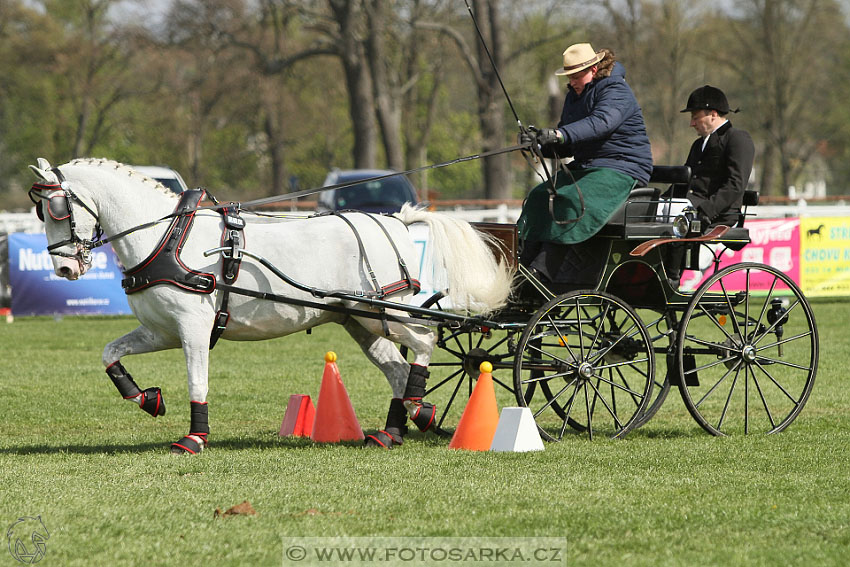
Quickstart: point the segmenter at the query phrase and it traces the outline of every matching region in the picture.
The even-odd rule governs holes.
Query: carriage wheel
[[[514,388],[518,404],[531,408],[540,433],[545,439],[554,441],[563,438],[568,425],[587,431],[591,439],[595,433],[619,438],[631,429],[649,403],[653,386],[654,360],[650,337],[636,312],[619,298],[603,292],[577,291],[558,296],[545,304],[533,315],[519,341],[514,366]]]
[[[515,393],[511,384],[502,380],[498,369],[512,369],[518,331],[502,331],[494,329],[483,329],[479,326],[446,324],[437,325],[437,348],[429,365],[430,376],[428,380],[425,399],[438,407],[437,432],[445,434],[447,428],[453,429],[459,420],[480,373],[479,368],[481,363],[487,361],[493,365],[493,382],[511,394]],[[446,311],[444,295],[439,291],[423,303],[422,307]],[[402,345],[399,352],[406,357],[408,349]]]
[[[819,346],[816,326],[811,308],[798,286],[782,272],[763,264],[743,263],[727,267],[707,279],[695,293],[683,316],[677,349],[677,362],[682,378],[679,390],[690,413],[705,430],[714,435],[757,432],[774,433],[785,429],[799,414],[810,395],[817,369]]]

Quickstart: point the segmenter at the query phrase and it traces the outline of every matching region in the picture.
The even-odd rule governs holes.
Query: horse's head
[[[66,180],[59,169],[51,166],[47,160],[38,157],[38,166],[29,166],[40,180],[33,185],[28,194],[35,204],[37,216],[44,222],[48,243],[47,251],[51,254],[56,275],[71,280],[76,280],[88,271],[92,264],[91,250],[96,245],[101,233],[95,208],[92,203],[85,203],[77,194]]]

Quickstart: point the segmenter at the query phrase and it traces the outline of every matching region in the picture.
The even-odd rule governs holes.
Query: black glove
[[[556,129],[546,128],[548,129],[542,129],[537,132],[536,141],[542,147],[557,144],[563,142],[563,140]]]
[[[526,144],[530,145],[535,143],[538,130],[533,126],[528,126],[530,127],[521,129],[518,135],[518,144],[524,145]]]

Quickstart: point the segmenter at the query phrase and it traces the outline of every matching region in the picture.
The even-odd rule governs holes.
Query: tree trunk
[[[390,169],[401,171],[405,169],[405,165],[401,132],[401,98],[396,94],[388,76],[385,31],[387,27],[387,0],[368,0],[367,17],[370,32],[366,44],[366,51],[372,78],[378,122],[385,150],[387,164]]]
[[[376,134],[375,115],[372,98],[373,94],[372,81],[367,62],[364,45],[358,36],[358,22],[360,2],[355,0],[329,0],[331,10],[339,27],[341,56],[349,99],[349,112],[352,122],[354,140],[353,155],[355,168],[374,168],[376,161]]]
[[[482,43],[478,41],[477,58],[483,81],[479,83],[478,96],[478,113],[482,139],[482,153],[497,149],[505,146],[505,126],[503,93],[497,75]],[[475,0],[473,4],[476,18],[484,40],[489,48],[497,69],[501,68],[503,59],[502,33],[498,1]],[[511,199],[511,181],[508,154],[502,154],[483,159],[484,197],[490,199]]]

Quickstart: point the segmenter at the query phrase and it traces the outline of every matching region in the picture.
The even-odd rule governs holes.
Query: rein
[[[560,169],[566,173],[571,178],[578,193],[581,208],[581,212],[577,218],[560,221],[556,219],[554,209],[554,201],[557,196],[557,188],[555,184],[555,180],[550,173],[539,145],[532,143],[527,146],[527,150],[532,154],[533,162],[523,149],[522,154],[535,172],[534,162],[539,162],[543,168],[546,178],[538,174],[542,181],[547,184],[547,190],[549,194],[548,207],[550,215],[554,223],[558,225],[568,225],[579,221],[583,216],[586,210],[582,192],[572,172],[560,159],[556,159]],[[520,120],[499,72],[494,59],[482,33],[468,0],[464,0],[468,12],[473,23],[479,39],[487,55],[496,77],[516,121],[521,134],[527,133],[532,126],[527,129]]]
[[[238,211],[312,195],[326,191],[380,180],[392,177],[411,174],[520,150],[529,150],[529,144],[517,144],[511,146],[477,154],[473,154],[438,163],[378,176],[321,187],[309,189],[238,203],[221,204],[209,191],[207,195],[215,204],[211,206],[197,206],[181,212],[174,212],[155,220],[132,227],[111,236],[104,236],[99,224],[99,220],[95,212],[74,194],[58,167],[51,169],[61,181],[59,185],[52,184],[48,185],[34,184],[29,192],[30,199],[37,204],[38,200],[50,198],[39,191],[62,190],[68,203],[69,212],[73,210],[70,205],[72,201],[78,203],[98,221],[94,238],[90,239],[82,239],[76,236],[73,213],[70,217],[72,235],[70,239],[48,246],[49,254],[74,258],[76,257],[91,259],[91,250],[125,237],[134,232],[147,229],[184,214],[200,211],[221,211],[235,206]],[[76,255],[54,251],[58,248],[68,244],[77,244],[78,251]]]

